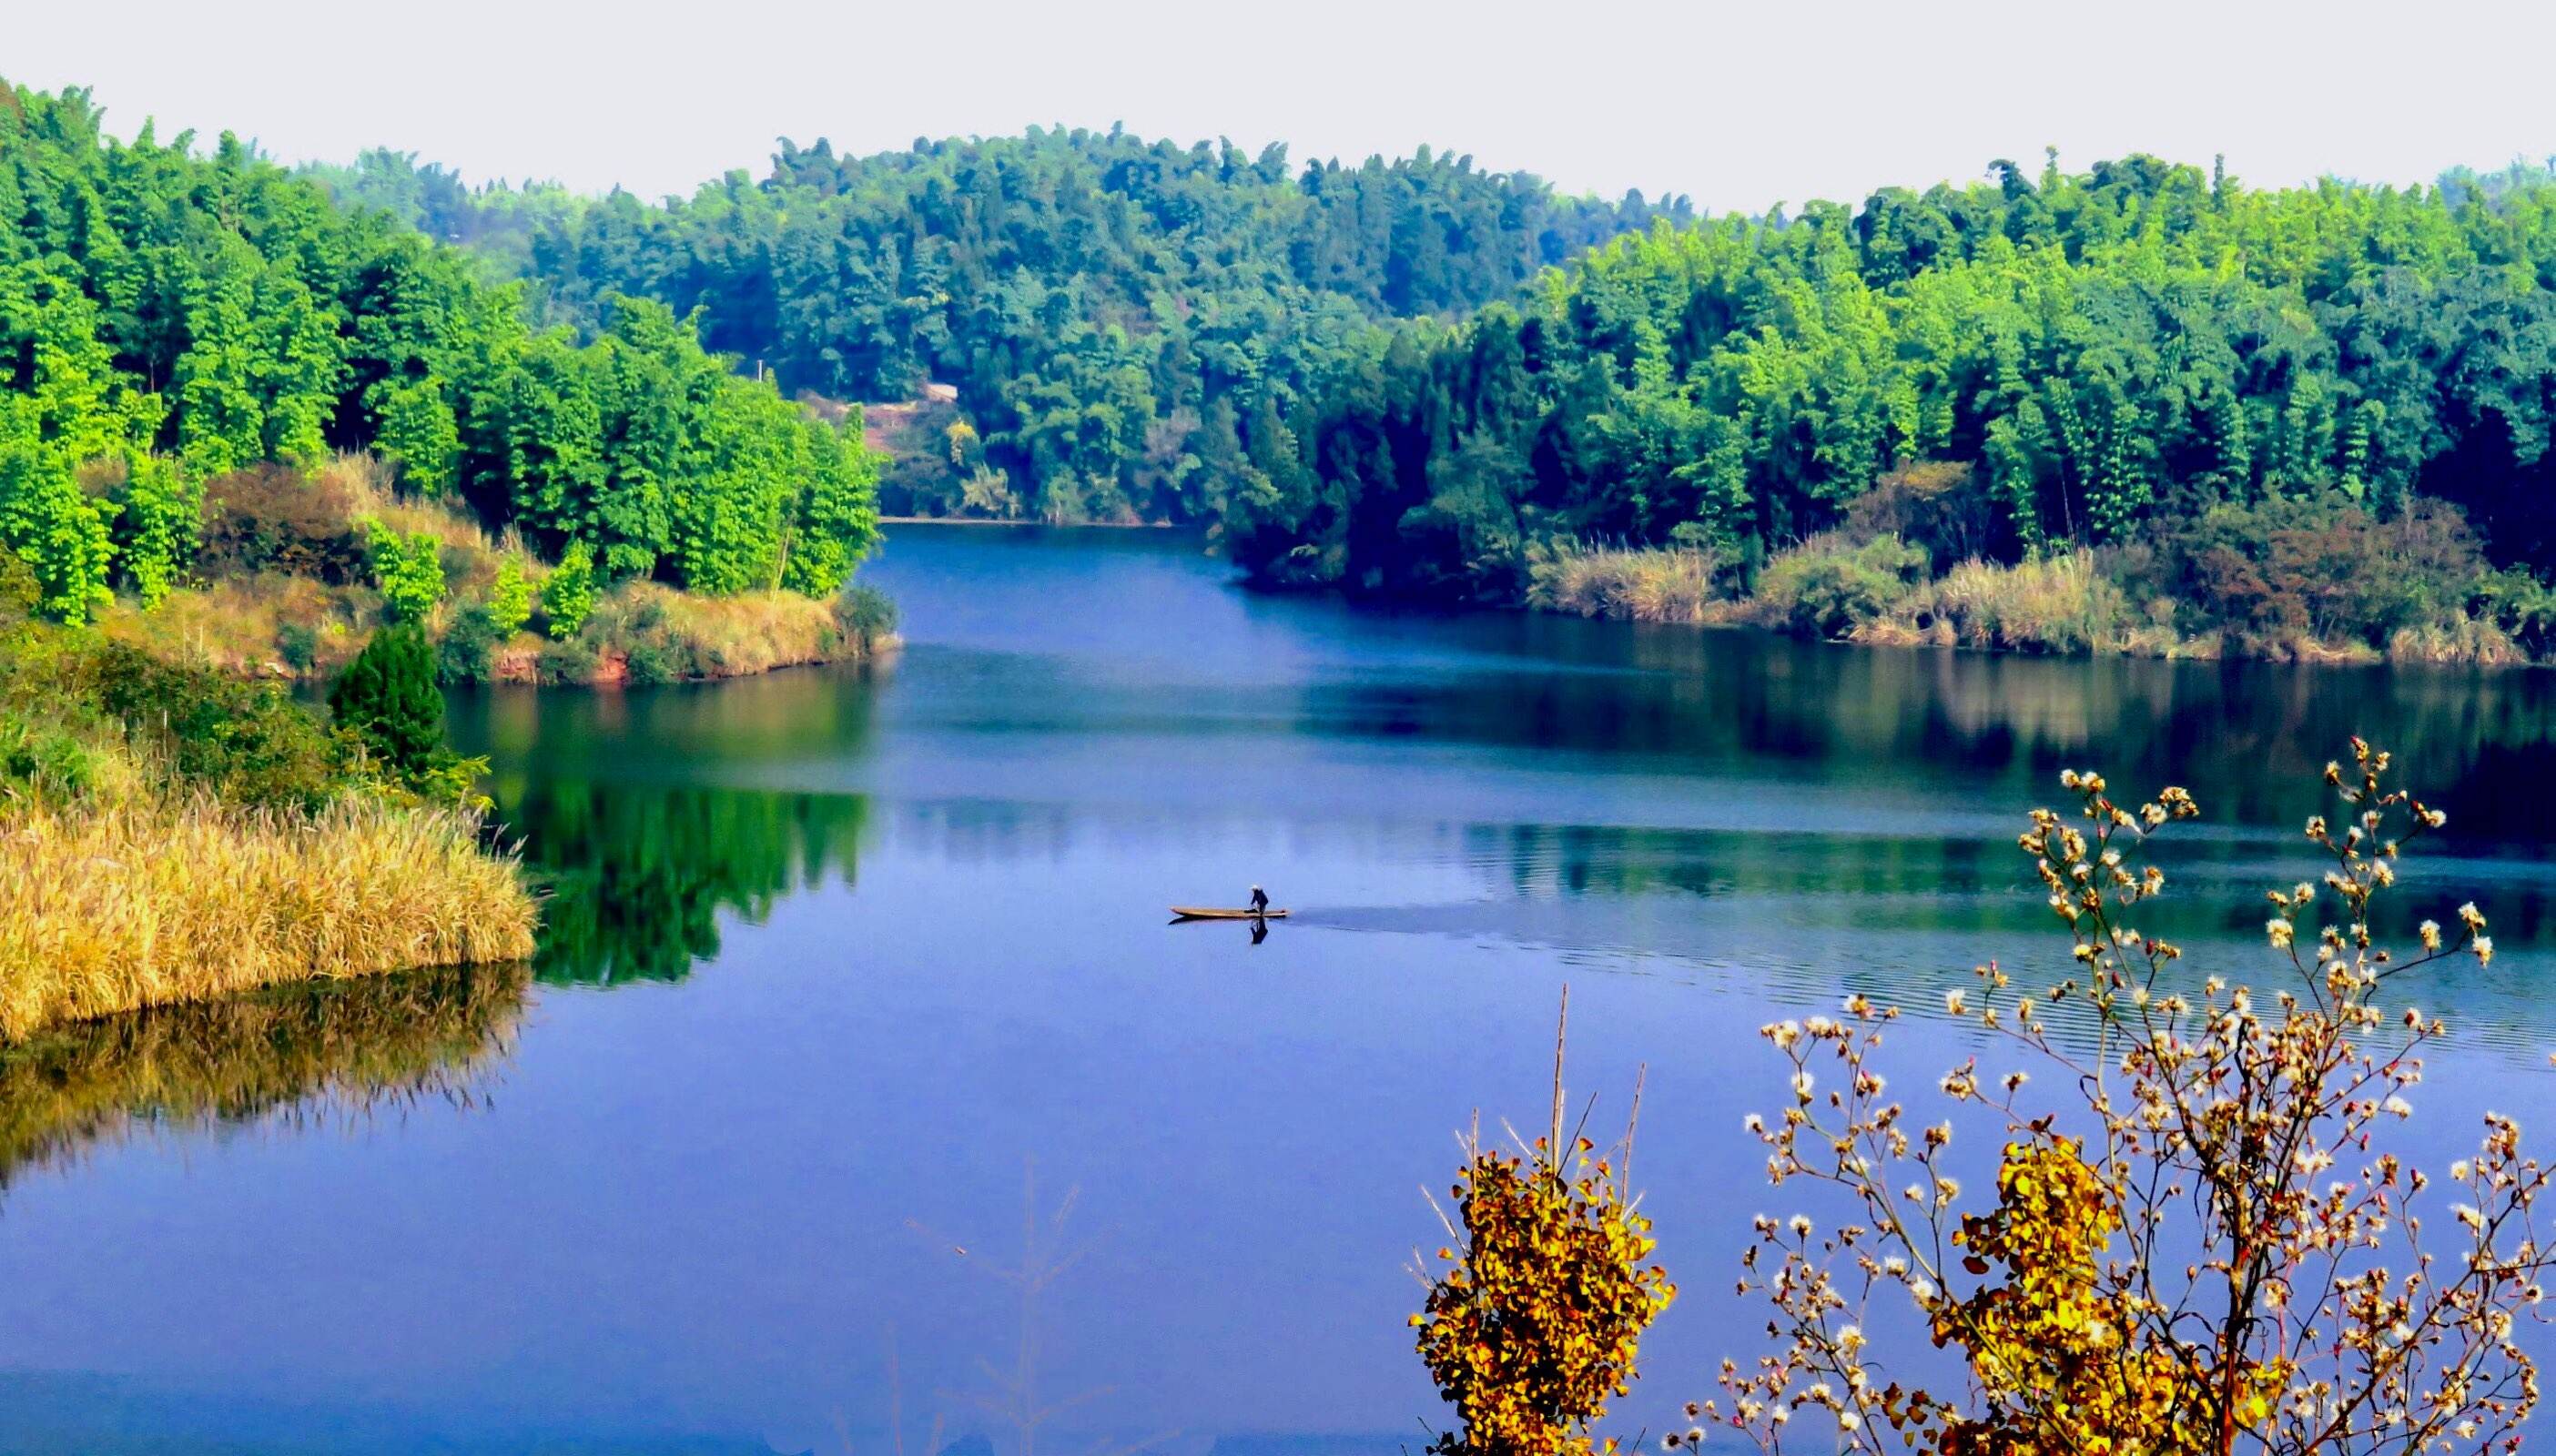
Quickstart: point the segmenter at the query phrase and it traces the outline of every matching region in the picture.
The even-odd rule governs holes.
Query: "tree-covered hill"
[[[2199,570],[2269,569],[2259,547],[2278,530],[2319,530],[2346,518],[2386,525],[2428,498],[2461,507],[2500,559],[2544,569],[2556,560],[2556,183],[2518,168],[2492,184],[2398,189],[2340,182],[2264,190],[2189,166],[2134,156],[2078,174],[1997,164],[1980,184],[1877,192],[1855,207],[1819,203],[1792,217],[1713,219],[1616,240],[1549,272],[1521,304],[1489,307],[1457,328],[1404,330],[1380,357],[1346,366],[1248,446],[1268,476],[1232,493],[1224,522],[1235,558],[1270,579],[1510,601],[1522,592],[1536,545],[1559,540],[1699,546],[1743,579],[1770,555],[1833,527],[1935,520],[1934,553],[2014,561],[2087,545],[2164,556],[2191,546]],[[2187,528],[2208,518],[2236,540],[2193,546]]]
[[[761,182],[736,173],[660,206],[623,193],[584,199],[555,187],[472,186],[404,153],[370,151],[348,167],[308,169],[344,200],[380,206],[432,235],[465,241],[531,282],[549,316],[593,328],[619,292],[700,313],[706,341],[775,373],[784,389],[874,402],[916,400],[933,380],[956,387],[958,410],[889,483],[891,508],[943,515],[966,510],[1067,520],[1211,520],[1251,473],[1249,417],[1294,410],[1321,376],[1382,348],[1379,320],[1463,316],[1597,242],[1690,213],[1682,197],[1656,207],[1636,193],[1614,203],[1563,196],[1529,175],[1487,173],[1451,154],[1291,168],[1282,146],[1249,156],[1227,144],[1184,146],[1104,131],[1032,129],[1026,136],[917,143],[909,150],[856,158],[786,143]]]
[[[517,286],[486,284],[481,262],[372,211],[348,210],[227,134],[205,153],[189,136],[113,138],[85,90],[53,94],[0,84],[0,544],[34,567],[52,615],[80,621],[124,587],[149,604],[194,570],[206,487],[270,461],[309,471],[337,451],[374,451],[396,463],[406,492],[463,502],[492,536],[513,530],[545,558],[579,545],[606,579],[650,576],[713,595],[775,585],[831,596],[874,539],[876,459],[846,427],[823,423],[703,347],[690,325],[660,302],[596,297],[589,334],[536,326]]]
[[[1565,199],[1539,182],[1434,155],[1349,169],[1084,132],[1041,132],[854,159],[786,145],[761,182],[737,174],[664,206],[544,189],[475,188],[390,153],[329,175],[332,186],[484,250],[495,273],[526,278],[552,316],[593,328],[613,289],[696,310],[708,338],[818,395],[911,401],[929,380],[956,385],[956,407],[923,406],[885,494],[905,511],[1210,522],[1235,560],[1265,581],[1505,603],[1531,595],[1534,562],[1591,546],[1692,549],[1677,572],[1723,594],[1752,592],[1767,561],[1805,549],[1861,556],[1789,568],[1783,580],[1857,581],[1848,598],[1877,600],[1975,557],[1992,567],[2100,553],[2069,578],[2117,597],[2163,632],[2366,643],[2484,623],[2527,646],[2556,631],[2556,601],[2529,579],[2556,565],[2556,181],[2538,165],[2446,174],[2439,185],[2249,187],[2223,173],[2137,155],[2077,172],[1993,163],[1982,180],[1752,217]],[[1826,631],[1881,609],[1805,610]],[[2361,583],[2392,581],[2382,609]]]

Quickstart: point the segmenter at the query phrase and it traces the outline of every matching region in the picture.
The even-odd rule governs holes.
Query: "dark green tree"
[[[355,734],[376,761],[401,778],[415,784],[447,765],[449,758],[443,725],[443,701],[436,687],[434,653],[420,628],[403,622],[378,631],[330,687],[329,704],[338,726]]]

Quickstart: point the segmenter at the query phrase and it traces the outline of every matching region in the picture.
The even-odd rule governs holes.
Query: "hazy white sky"
[[[554,177],[580,187],[682,192],[731,167],[762,171],[776,136],[869,152],[930,135],[1012,132],[1032,123],[1126,127],[1144,135],[1289,142],[1294,161],[1431,146],[1470,153],[1485,168],[1535,171],[1568,190],[1687,192],[1716,210],[1858,195],[1877,184],[1975,177],[1993,156],[2035,164],[2047,144],[2074,165],[2138,149],[2204,164],[2224,150],[2236,175],[2268,183],[2334,172],[2378,182],[2427,180],[2445,166],[2556,153],[2556,5],[2430,0],[2421,5],[2246,0],[1958,0],[1524,4],[1322,0],[1266,5],[1151,0],[635,0],[577,6],[547,0],[0,0],[0,76],[44,87],[91,84],[122,135],[154,115],[167,130],[240,131],[284,159],[338,158],[384,143],[483,176]]]

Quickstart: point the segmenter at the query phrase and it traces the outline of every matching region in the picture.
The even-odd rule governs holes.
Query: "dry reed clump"
[[[2005,565],[1975,558],[1958,563],[1883,619],[1868,640],[1912,639],[1977,648],[2076,654],[2126,650],[2139,623],[2123,590],[2105,573],[2091,550],[2082,550]]]
[[[2506,666],[2526,664],[2532,661],[2527,651],[2496,623],[2470,618],[2447,626],[2403,627],[2391,636],[2386,655],[2390,661],[2465,666]]]
[[[642,600],[653,598],[663,602],[666,634],[687,653],[699,675],[734,675],[829,660],[839,652],[842,636],[828,602],[785,591],[756,592],[721,598],[694,596],[644,582],[631,588]]]
[[[1667,547],[1601,547],[1559,543],[1530,549],[1528,602],[1537,608],[1586,616],[1662,623],[1701,624],[1718,619],[1725,606],[1713,586],[1718,565],[1713,553],[1700,549]]]
[[[500,546],[471,514],[454,503],[429,496],[399,494],[389,462],[367,452],[347,452],[336,455],[320,472],[320,480],[343,491],[355,520],[371,519],[405,535],[424,533],[435,537],[445,546],[469,558],[492,556],[509,548],[520,550],[520,545]]]
[[[471,814],[348,797],[316,812],[231,808],[199,794],[62,807],[27,801],[0,819],[0,1037],[16,1038],[45,1026],[294,980],[358,976],[410,967],[523,959],[533,953],[535,910],[512,859],[483,852]]]

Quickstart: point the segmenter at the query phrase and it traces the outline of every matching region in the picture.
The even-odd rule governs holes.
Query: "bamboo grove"
[[[371,450],[396,463],[406,491],[462,503],[492,533],[514,530],[546,559],[581,545],[607,579],[649,576],[711,595],[777,586],[825,596],[842,585],[874,538],[876,461],[850,425],[824,423],[703,347],[692,324],[656,301],[607,298],[589,333],[535,326],[516,286],[484,283],[480,262],[373,212],[339,209],[320,186],[288,174],[227,133],[205,154],[192,136],[112,138],[86,92],[0,87],[0,541],[36,570],[50,615],[82,621],[121,587],[152,603],[192,567],[206,482],[267,461],[313,468],[331,452]]]
[[[919,512],[1210,522],[1237,561],[1266,581],[1479,600],[1517,600],[1539,542],[1705,546],[1744,582],[1768,556],[1848,519],[1856,502],[1914,470],[1955,481],[1973,527],[1935,551],[2007,561],[2139,541],[2218,511],[2239,546],[2302,523],[2396,519],[2421,499],[2456,508],[2501,563],[2544,569],[2556,556],[2556,515],[2546,490],[2550,387],[2556,380],[2556,183],[2536,168],[2403,188],[2344,182],[2259,189],[2213,170],[2134,156],[2078,173],[1995,162],[1981,181],[1748,216],[1693,217],[1685,202],[1597,204],[1440,155],[1287,173],[1282,153],[1142,143],[1118,134],[1035,130],[1024,138],[943,143],[858,160],[786,145],[760,183],[739,173],[664,206],[544,189],[464,188],[449,174],[390,153],[327,174],[333,186],[491,251],[561,317],[596,319],[615,289],[701,309],[713,343],[767,360],[793,387],[879,400],[912,398],[931,378],[956,383],[958,419],[928,449],[1002,488],[905,500]]]
[[[2556,184],[2525,175],[2508,186],[2244,188],[2227,176],[2135,157],[2080,175],[1996,165],[1992,183],[1877,192],[1858,208],[1816,203],[1795,217],[1725,218],[1624,238],[1545,275],[1527,299],[1451,329],[1406,331],[1283,422],[1279,472],[1234,491],[1226,516],[1237,557],[1276,579],[1494,597],[1515,595],[1530,543],[1549,537],[1710,546],[1746,565],[1834,524],[1897,472],[1954,465],[1985,518],[1972,548],[2010,561],[2067,545],[2110,545],[2220,506],[2332,502],[2386,519],[2424,495],[2461,507],[2502,559],[2544,568],[2556,555],[2548,455],[2556,350]]]
[[[1293,409],[1344,361],[1374,352],[1378,328],[1397,319],[1460,316],[1513,294],[1540,270],[1652,219],[1689,220],[1685,200],[1605,202],[1563,196],[1530,175],[1481,172],[1470,157],[1420,150],[1411,159],[1290,168],[1286,150],[1147,142],[1121,132],[1034,128],[1022,137],[916,142],[909,150],[859,158],[785,141],[763,181],[737,172],[660,206],[621,192],[585,199],[553,185],[465,187],[450,171],[379,149],[346,166],[308,170],[345,201],[378,207],[435,236],[463,240],[529,281],[549,316],[592,327],[622,292],[700,310],[709,343],[767,366],[790,388],[841,399],[907,401],[937,380],[957,391],[958,428],[930,435],[886,486],[895,509],[922,514],[1018,514],[1056,520],[1214,521],[1237,483],[1259,472],[1245,446],[1276,434],[1251,423]]]

